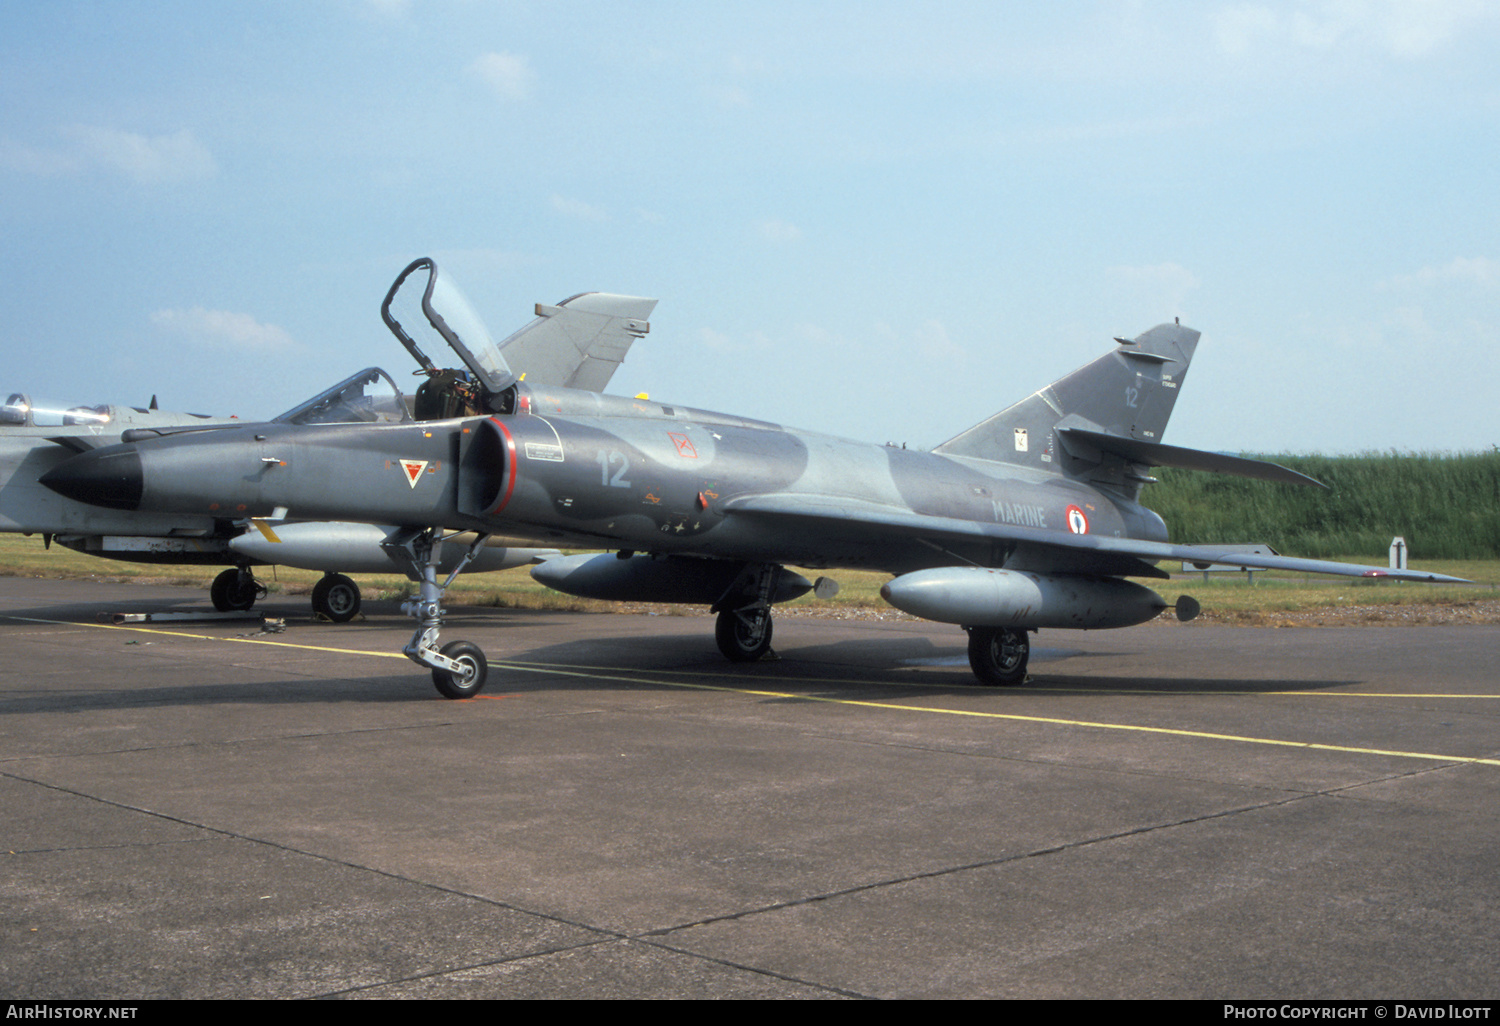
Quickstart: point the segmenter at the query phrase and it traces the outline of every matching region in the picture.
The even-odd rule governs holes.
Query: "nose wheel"
[[[462,670],[432,669],[432,676],[436,689],[444,698],[457,699],[472,697],[481,691],[485,683],[487,672],[487,662],[481,649],[475,644],[465,641],[454,641],[443,646],[439,654],[458,665]]]

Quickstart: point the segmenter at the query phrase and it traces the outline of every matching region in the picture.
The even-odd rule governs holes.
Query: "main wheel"
[[[361,606],[361,592],[355,581],[341,574],[327,574],[317,582],[312,592],[311,600],[314,613],[334,623],[347,623],[359,614]]]
[[[465,641],[455,641],[447,644],[440,650],[443,655],[464,665],[466,672],[460,675],[443,669],[433,669],[432,674],[435,686],[442,696],[449,699],[463,699],[476,695],[484,688],[487,672],[487,661],[481,649],[475,644]]]
[[[258,596],[259,589],[252,574],[233,568],[222,572],[213,580],[210,591],[211,601],[217,611],[224,612],[249,610],[254,604]]]
[[[968,627],[969,639],[968,651],[971,668],[981,683],[994,686],[1011,686],[1025,681],[1029,655],[1029,640],[1026,631],[1008,628]]]
[[[716,642],[722,654],[732,662],[749,662],[761,659],[771,647],[773,623],[770,608],[742,607],[737,609],[725,609],[718,614],[715,632]]]

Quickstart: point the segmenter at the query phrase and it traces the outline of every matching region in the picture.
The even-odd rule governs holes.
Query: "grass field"
[[[1165,468],[1157,472],[1160,482],[1149,487],[1141,499],[1171,526],[1173,540],[1184,543],[1267,542],[1287,552],[1321,559],[1361,553],[1358,562],[1384,561],[1392,536],[1404,536],[1414,553],[1427,557],[1500,559],[1500,450],[1477,453],[1374,453],[1346,456],[1262,456],[1327,484],[1326,490]]]
[[[1419,563],[1420,568],[1474,580],[1485,587],[1450,586],[1257,572],[1252,583],[1242,574],[1214,573],[1206,583],[1201,574],[1175,575],[1172,581],[1142,580],[1170,602],[1183,594],[1192,595],[1208,610],[1230,613],[1299,611],[1348,607],[1453,605],[1500,598],[1500,560],[1443,560]],[[45,551],[40,537],[0,534],[0,576],[147,582],[206,587],[223,568],[129,563],[86,556],[55,545]],[[564,596],[535,583],[524,566],[503,572],[462,576],[450,591],[447,601],[460,605],[609,612],[624,608],[619,604]],[[790,605],[841,609],[885,606],[878,593],[888,575],[867,572],[835,571],[827,573],[840,583],[840,594],[828,601],[805,596]],[[274,594],[298,595],[309,594],[320,572],[264,567],[256,573]],[[366,600],[396,598],[412,593],[415,587],[404,577],[395,574],[382,576],[364,575],[358,578]],[[702,612],[696,607],[685,607],[683,613]],[[809,578],[817,578],[818,571],[804,571]]]

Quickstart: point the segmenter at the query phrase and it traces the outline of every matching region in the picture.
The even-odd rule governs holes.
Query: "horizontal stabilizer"
[[[1057,434],[1072,455],[1082,459],[1097,458],[1094,453],[1107,453],[1139,464],[1213,472],[1279,483],[1328,487],[1317,480],[1274,463],[1152,442],[1074,427],[1058,428]]]

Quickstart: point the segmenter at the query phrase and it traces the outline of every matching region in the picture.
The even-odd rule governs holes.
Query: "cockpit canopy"
[[[369,367],[355,374],[274,418],[272,422],[304,425],[339,423],[401,423],[413,420],[409,397],[403,395],[391,377],[379,367]]]
[[[154,396],[150,407],[130,407],[105,404],[95,405],[74,405],[36,398],[26,393],[8,393],[0,410],[0,431],[13,429],[36,433],[49,433],[55,431],[66,436],[85,434],[99,436],[143,426],[196,425],[216,420],[206,414],[170,413],[156,409]],[[69,428],[85,429],[81,431],[58,430]]]
[[[0,408],[0,425],[48,427],[82,425],[103,425],[111,421],[110,406],[70,406],[44,400],[34,402],[29,395],[22,393],[10,393]]]
[[[404,269],[390,289],[381,308],[382,317],[388,327],[428,374],[435,376],[441,372],[416,342],[412,332],[429,335],[433,332],[456,353],[485,392],[492,396],[500,394],[518,380],[480,318],[455,284],[441,275],[434,260],[424,257],[413,262]],[[431,332],[421,327],[424,320]]]

